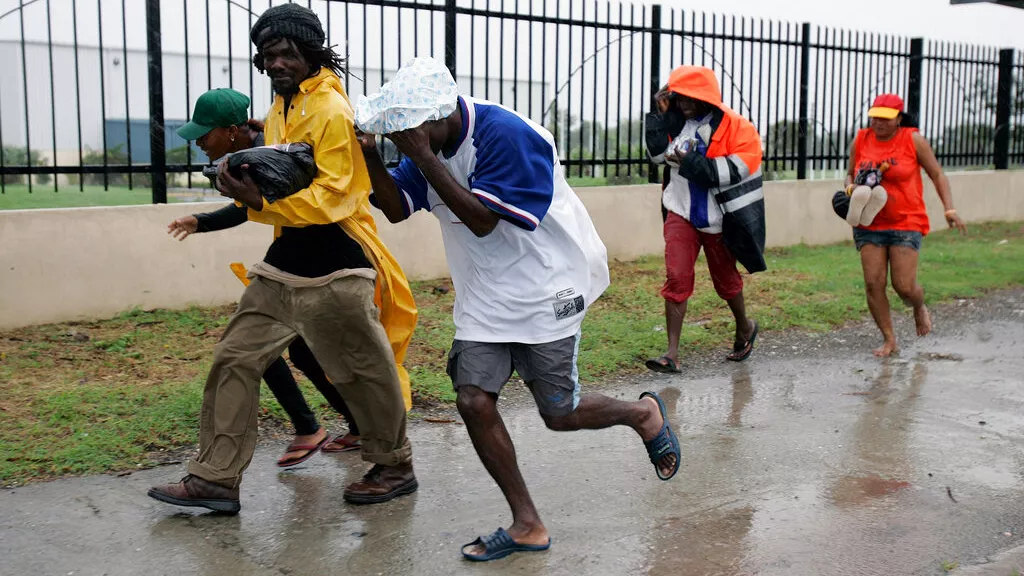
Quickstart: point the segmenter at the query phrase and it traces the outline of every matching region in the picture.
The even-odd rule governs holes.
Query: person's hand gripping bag
[[[317,170],[313,155],[313,148],[306,143],[285,143],[276,145],[251,148],[227,155],[220,162],[227,162],[228,171],[236,178],[242,178],[241,166],[248,165],[247,172],[268,202],[271,203],[309,187],[315,178]],[[217,187],[217,165],[204,168],[203,173]]]

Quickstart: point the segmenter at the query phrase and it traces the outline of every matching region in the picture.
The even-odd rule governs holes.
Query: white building
[[[44,42],[25,42],[26,75],[22,73],[21,42],[0,40],[0,61],[5,62],[0,83],[0,138],[5,146],[25,147],[28,142],[52,164],[55,134],[57,162],[61,165],[79,165],[79,130],[83,150],[103,151],[105,135],[107,150],[126,142],[126,125],[131,124],[133,163],[149,163],[149,99],[147,54],[145,50],[104,47],[102,57],[97,46],[79,46],[76,52],[72,44],[52,45],[52,69],[53,89],[51,93],[50,47]],[[185,53],[165,52],[162,56],[163,72],[164,116],[168,130],[166,148],[171,149],[185,144],[173,132],[173,128],[184,122],[197,98],[209,88],[230,87],[253,96],[253,117],[262,118],[272,103],[269,81],[251,65],[247,55],[231,58],[190,53],[186,64]],[[545,91],[541,83],[490,78],[489,83],[491,98],[511,103],[518,90],[520,100],[525,104],[530,90],[537,110]],[[347,81],[353,101],[369,90],[374,90],[395,73],[371,69],[364,70],[357,65],[343,80]],[[481,96],[485,91],[484,79],[476,79],[471,91]],[[469,89],[469,78],[459,77],[460,84]]]

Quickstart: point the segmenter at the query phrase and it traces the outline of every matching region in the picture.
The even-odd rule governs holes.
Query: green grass
[[[52,185],[33,185],[33,190],[30,194],[26,184],[10,184],[5,186],[4,193],[0,195],[0,210],[85,207],[92,206],[110,206],[143,205],[152,203],[152,192],[150,188],[137,186],[130,190],[127,186],[111,186],[106,190],[101,186],[86,186],[80,191],[77,185],[63,185],[55,192]],[[209,189],[205,179],[198,177],[193,177],[193,188]],[[177,192],[171,189],[168,200],[172,203],[186,200]]]
[[[596,177],[586,176],[568,176],[566,179],[569,185],[574,188],[581,187],[589,187],[612,186],[647,184],[648,180],[646,176],[642,176],[635,174],[627,176],[624,170],[619,176]]]
[[[160,460],[161,450],[171,450],[195,443],[202,389],[214,346],[233,307],[181,310],[134,311],[106,320],[82,324],[53,324],[0,333],[0,485],[71,475],[150,467]],[[821,247],[800,246],[771,250],[767,255],[770,271],[745,277],[748,308],[766,332],[792,328],[821,331],[867,316],[859,258],[850,243]],[[664,351],[663,304],[658,294],[664,275],[661,257],[651,257],[632,262],[612,262],[612,285],[589,312],[584,327],[579,364],[582,381],[593,386],[610,377],[643,371],[641,360]],[[966,238],[943,230],[926,238],[919,273],[930,303],[981,296],[987,290],[1024,285],[1024,224],[974,225]],[[411,374],[416,405],[451,402],[454,398],[445,372],[446,354],[452,338],[451,309],[455,298],[448,280],[415,283],[413,287],[421,318],[405,364]],[[733,328],[728,310],[713,292],[702,261],[698,263],[698,280],[682,335],[683,353],[719,349],[724,354],[731,341]],[[268,393],[261,396],[261,422],[276,425],[285,421],[284,413]],[[331,417],[327,405],[307,382],[301,383],[308,399],[322,417]],[[893,296],[895,314],[908,314]]]
[[[150,188],[137,186],[133,189],[123,186],[111,186],[106,190],[101,186],[86,186],[80,191],[77,185],[61,185],[55,193],[52,183],[47,185],[33,184],[33,192],[29,193],[27,184],[8,184],[0,196],[0,210],[83,207],[94,206],[108,206],[141,205],[152,203],[152,193]],[[635,177],[631,179],[624,176],[619,178],[604,178],[569,178],[570,184],[575,187],[587,187],[646,183],[646,178]],[[193,178],[193,187],[208,187],[202,176]],[[170,202],[180,201],[172,191],[169,198]]]
[[[29,194],[27,185],[6,185],[4,194],[0,194],[0,210],[97,206],[111,206],[149,204],[152,200],[151,189],[138,187],[132,190],[125,187],[111,186],[107,191],[101,186],[85,186],[84,191],[79,191],[78,186],[61,186],[58,192],[54,192],[52,185],[33,185],[33,192]]]

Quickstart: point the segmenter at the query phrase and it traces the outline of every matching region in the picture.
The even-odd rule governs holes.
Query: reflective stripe
[[[728,160],[724,157],[720,157],[713,159],[718,172],[718,182],[719,186],[728,186],[731,182],[731,173]]]
[[[739,175],[741,181],[745,179],[750,176],[749,168],[740,156],[734,154],[727,157],[734,165]]]
[[[743,182],[734,186],[721,189],[715,193],[715,198],[720,204],[729,202],[737,199],[758,189],[762,188],[763,183],[760,177],[750,178]]]
[[[724,212],[732,213],[752,204],[755,202],[764,198],[763,188],[758,189],[726,203],[722,207]]]

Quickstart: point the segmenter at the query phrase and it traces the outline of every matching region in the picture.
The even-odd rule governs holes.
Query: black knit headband
[[[320,20],[313,11],[295,4],[283,4],[269,8],[263,12],[252,28],[250,37],[254,45],[258,48],[268,41],[281,38],[287,38],[305,44],[323,45],[326,38]]]

